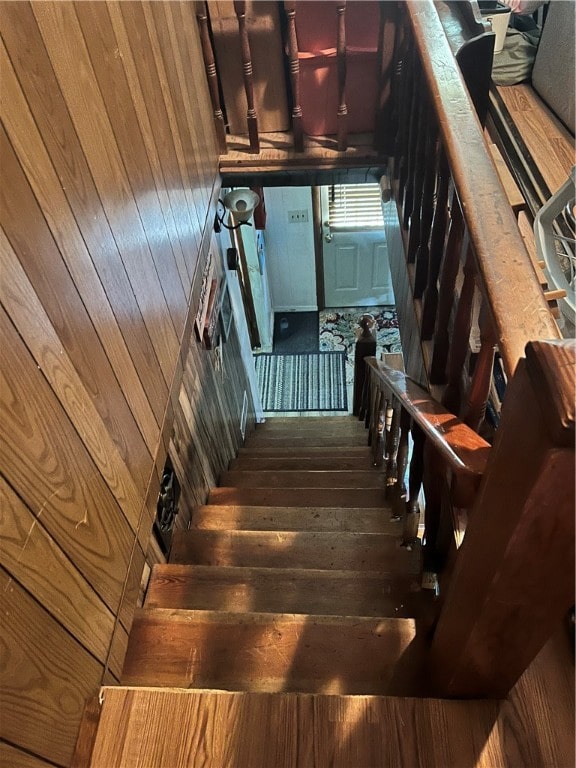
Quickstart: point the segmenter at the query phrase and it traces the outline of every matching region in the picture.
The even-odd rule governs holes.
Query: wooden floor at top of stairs
[[[493,768],[506,764],[501,760],[508,746],[515,749],[514,734],[492,727],[498,716],[498,705],[491,701],[464,703],[453,701],[290,694],[253,694],[207,691],[202,692],[133,688],[104,688],[100,731],[95,744],[92,768],[417,768]]]

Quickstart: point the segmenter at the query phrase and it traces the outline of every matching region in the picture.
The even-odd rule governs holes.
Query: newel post
[[[576,344],[571,341],[529,343],[506,392],[502,417],[480,489],[470,517],[432,642],[430,664],[434,695],[454,697],[505,697],[565,617],[574,602],[574,452],[575,423],[574,380],[576,365]]]
[[[367,376],[366,367],[364,360],[367,357],[375,356],[376,352],[376,337],[372,330],[376,324],[373,317],[365,314],[360,320],[360,325],[362,329],[362,333],[356,342],[355,349],[354,378],[353,407],[353,415],[359,416],[360,412],[364,382]]]

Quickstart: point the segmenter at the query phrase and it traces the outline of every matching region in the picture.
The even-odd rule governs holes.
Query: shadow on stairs
[[[100,768],[181,768],[195,766],[265,768],[341,766],[345,768],[428,765],[470,767],[501,765],[497,702],[457,702],[426,698],[424,664],[427,632],[435,615],[433,594],[419,589],[420,551],[400,547],[401,522],[390,521],[381,470],[372,467],[364,426],[352,417],[272,418],[258,428],[203,505],[196,509],[190,530],[175,534],[169,564],[154,567],[144,607],[136,612],[120,687],[103,689],[103,704],[91,765]]]

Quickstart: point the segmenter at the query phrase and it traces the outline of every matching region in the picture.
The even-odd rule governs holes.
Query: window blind
[[[330,229],[347,230],[366,230],[383,229],[382,201],[380,185],[376,183],[371,184],[356,184],[332,185],[329,190],[329,223]]]

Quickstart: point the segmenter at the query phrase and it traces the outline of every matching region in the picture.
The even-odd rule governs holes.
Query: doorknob
[[[330,226],[328,221],[325,221],[323,224],[324,229],[328,231],[326,233],[324,236],[325,242],[330,243],[331,242],[333,237],[330,231]]]

